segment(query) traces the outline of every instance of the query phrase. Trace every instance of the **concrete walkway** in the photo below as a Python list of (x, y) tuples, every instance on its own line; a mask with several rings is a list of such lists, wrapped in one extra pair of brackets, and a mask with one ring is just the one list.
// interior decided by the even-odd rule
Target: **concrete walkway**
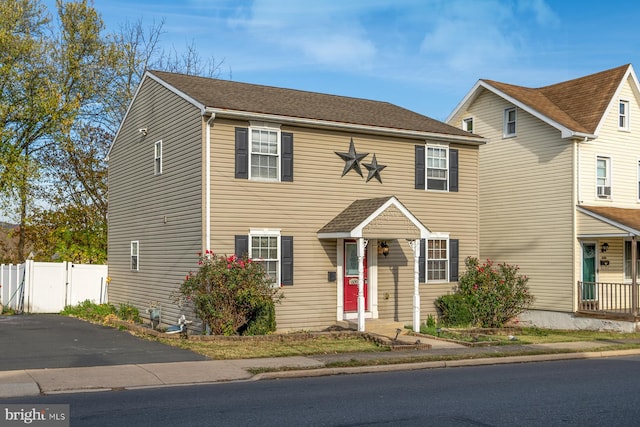
[[(600, 342), (584, 342), (486, 347), (468, 347), (444, 341), (421, 338), (421, 341), (432, 345), (431, 349), (396, 352), (353, 353), (302, 357), (293, 357), (229, 360), (185, 361), (169, 363), (153, 363), (104, 366), (0, 371), (0, 398), (31, 396), (45, 394), (116, 390), (236, 381), (358, 373), (480, 365), (636, 355), (640, 355), (640, 349), (607, 351), (590, 351), (596, 348), (601, 349), (607, 345)], [(355, 361), (366, 362), (374, 360), (388, 364), (337, 368), (328, 367), (332, 362)], [(509, 356), (508, 353), (520, 353), (524, 351), (547, 353), (525, 356), (517, 355)], [(430, 356), (444, 356), (452, 360), (423, 361)], [(287, 369), (278, 371), (255, 374), (251, 372), (259, 369)], [(500, 357), (487, 357), (492, 353), (500, 353)]]

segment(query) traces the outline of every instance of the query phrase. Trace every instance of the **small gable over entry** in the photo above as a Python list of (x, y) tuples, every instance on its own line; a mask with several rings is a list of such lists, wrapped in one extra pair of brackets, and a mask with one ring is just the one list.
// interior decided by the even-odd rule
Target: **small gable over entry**
[(364, 266), (365, 252), (367, 244), (370, 239), (383, 240), (407, 240), (413, 252), (414, 257), (413, 329), (419, 332), (420, 322), (420, 296), (419, 292), (420, 274), (420, 264), (424, 264), (424, 258), (421, 259), (421, 239), (429, 239), (432, 234), (395, 196), (388, 196), (379, 198), (356, 200), (318, 231), (318, 239), (353, 239), (357, 240), (359, 269), (357, 310), (358, 320), (358, 331), (365, 331)]

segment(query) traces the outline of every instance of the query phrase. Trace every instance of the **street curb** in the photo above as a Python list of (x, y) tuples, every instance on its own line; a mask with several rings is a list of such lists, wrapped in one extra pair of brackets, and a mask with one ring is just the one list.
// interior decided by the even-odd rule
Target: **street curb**
[(334, 375), (342, 375), (366, 373), (387, 372), (446, 368), (479, 366), (536, 362), (568, 360), (577, 359), (589, 359), (640, 355), (640, 349), (629, 349), (627, 350), (620, 350), (585, 352), (513, 356), (467, 359), (405, 363), (384, 365), (374, 365), (351, 367), (322, 368), (307, 370), (292, 370), (260, 373), (255, 375), (252, 380), (261, 380), (327, 376)]

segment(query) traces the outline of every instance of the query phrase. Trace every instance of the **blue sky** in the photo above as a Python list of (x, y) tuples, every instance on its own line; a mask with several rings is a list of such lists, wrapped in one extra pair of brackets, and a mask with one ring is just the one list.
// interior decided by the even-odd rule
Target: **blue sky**
[[(237, 81), (387, 101), (443, 121), (479, 78), (486, 78), (526, 86), (539, 87), (630, 63), (640, 67), (640, 32), (636, 23), (640, 17), (640, 1), (507, 0), (126, 0), (94, 0), (94, 6), (102, 16), (109, 31), (117, 31), (124, 22), (141, 20), (145, 26), (164, 19), (163, 48), (180, 50), (192, 43), (202, 58), (215, 57), (217, 61), (224, 60), (224, 68), (220, 77)], [(45, 0), (44, 4), (52, 8), (55, 0)]]

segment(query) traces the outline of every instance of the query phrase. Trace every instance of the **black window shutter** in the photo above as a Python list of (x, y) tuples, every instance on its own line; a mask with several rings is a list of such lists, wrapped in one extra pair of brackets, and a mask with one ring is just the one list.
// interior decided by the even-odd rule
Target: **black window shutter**
[(281, 236), (281, 279), (282, 285), (288, 286), (293, 285), (293, 236)]
[(425, 165), (426, 162), (425, 157), (425, 146), (421, 145), (415, 145), (415, 189), (425, 189), (425, 178), (426, 174)]
[(450, 273), (450, 277), (449, 282), (455, 282), (459, 280), (459, 239), (449, 239), (449, 251)]
[(235, 178), (242, 179), (248, 179), (248, 132), (248, 128), (235, 128)]
[(249, 255), (249, 250), (248, 235), (235, 235), (235, 255), (240, 258), (242, 258)]
[(449, 191), (454, 192), (458, 192), (458, 149), (449, 149)]
[(421, 239), (420, 242), (420, 246), (419, 269), (419, 282), (422, 283), (426, 282), (426, 239)]
[(281, 181), (286, 182), (293, 182), (293, 133), (286, 133), (282, 132), (281, 135)]

